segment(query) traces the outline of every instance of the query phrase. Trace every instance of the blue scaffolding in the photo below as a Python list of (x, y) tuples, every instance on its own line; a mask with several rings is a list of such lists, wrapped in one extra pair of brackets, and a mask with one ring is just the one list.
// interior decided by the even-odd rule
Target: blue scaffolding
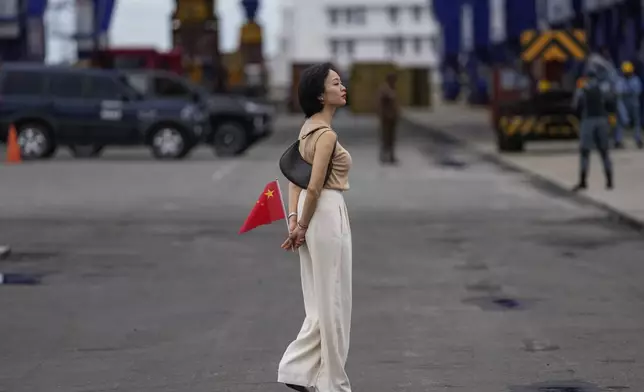
[(590, 51), (606, 51), (616, 65), (628, 59), (636, 65), (637, 72), (641, 75), (644, 68), (644, 57), (641, 52), (644, 27), (644, 10), (641, 0), (434, 0), (432, 3), (435, 15), (442, 27), (443, 41), (443, 55), (441, 67), (443, 78), (443, 94), (445, 100), (457, 100), (464, 89), (469, 92), (466, 98), (471, 103), (485, 103), (488, 99), (489, 84), (488, 71), (492, 65), (515, 62), (520, 56), (519, 38), (522, 31), (532, 29), (580, 28), (585, 30)]
[[(64, 1), (46, 0), (0, 0), (3, 4), (0, 8), (0, 61), (17, 61), (44, 62), (46, 58), (46, 37), (44, 19), (48, 5), (56, 5)], [(115, 6), (116, 0), (90, 0), (93, 17), (90, 25), (91, 31), (82, 32), (75, 38), (79, 40), (89, 40), (98, 45), (106, 35), (109, 30)], [(80, 49), (78, 54), (80, 59), (91, 55), (94, 45), (92, 44), (90, 50)], [(73, 4), (73, 2), (82, 3), (77, 0), (66, 0)]]
[(44, 23), (44, 15), (47, 5), (47, 0), (2, 0), (4, 6), (0, 8), (0, 60), (5, 61), (30, 61), (43, 62), (46, 56), (45, 45), (46, 41)]

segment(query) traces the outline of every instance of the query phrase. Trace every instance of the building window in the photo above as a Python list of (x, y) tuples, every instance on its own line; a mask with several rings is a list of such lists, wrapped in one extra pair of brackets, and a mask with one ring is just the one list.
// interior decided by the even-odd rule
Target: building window
[(359, 8), (352, 8), (347, 10), (347, 21), (349, 24), (353, 24), (364, 25), (366, 22), (366, 9), (363, 7)]
[(435, 36), (434, 36), (430, 38), (429, 43), (429, 51), (431, 52), (435, 51), (439, 47), (440, 43), (439, 37)]
[(414, 49), (416, 54), (420, 54), (422, 51), (423, 38), (417, 37), (413, 40)]
[(348, 55), (353, 55), (355, 50), (355, 42), (352, 40), (347, 40), (345, 43), (346, 47), (346, 51)]
[(399, 37), (394, 40), (395, 49), (396, 49), (398, 54), (403, 54), (404, 52), (404, 41), (402, 37)]
[(329, 23), (332, 25), (336, 25), (338, 21), (338, 16), (339, 10), (335, 9), (331, 9), (328, 11)]
[(339, 52), (339, 42), (336, 40), (331, 40), (330, 43), (330, 48), (332, 55), (337, 56)]
[(404, 40), (400, 37), (393, 37), (395, 38), (390, 38), (386, 39), (385, 43), (386, 49), (389, 55), (399, 54), (403, 54), (404, 52)]
[(423, 7), (416, 5), (417, 6), (412, 6), (412, 12), (414, 16), (414, 20), (417, 22), (420, 22), (422, 18)]
[(351, 39), (346, 40), (330, 39), (329, 42), (330, 49), (332, 56), (347, 55), (352, 56), (355, 52), (355, 45), (356, 47), (355, 41)]
[(392, 7), (388, 7), (387, 11), (389, 16), (389, 18), (392, 23), (397, 23), (399, 14), (399, 10), (397, 7), (393, 6)]

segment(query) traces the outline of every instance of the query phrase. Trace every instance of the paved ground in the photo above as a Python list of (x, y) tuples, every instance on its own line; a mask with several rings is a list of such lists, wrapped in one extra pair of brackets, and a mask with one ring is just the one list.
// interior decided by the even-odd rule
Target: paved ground
[[(205, 150), (186, 162), (162, 163), (151, 160), (147, 151), (115, 154), (113, 158), (82, 162), (65, 159), (0, 168), (0, 238), (14, 246), (11, 258), (0, 262), (0, 272), (44, 272), (43, 285), (30, 287), (0, 286), (0, 392), (195, 391), (222, 392), (287, 391), (275, 382), (277, 364), (285, 347), (297, 333), (303, 316), (297, 257), (278, 248), (286, 232), (281, 222), (238, 237), (237, 231), (265, 183), (278, 175), (276, 161), (297, 129), (287, 128), (240, 159), (218, 160)], [(407, 128), (399, 149), (402, 165), (384, 168), (377, 165), (373, 122), (369, 119), (343, 118), (336, 126), (354, 159), (348, 203), (354, 238), (354, 315), (348, 371), (355, 391), (516, 391), (641, 391), (644, 387), (643, 276), (644, 244), (640, 235), (607, 221), (602, 213), (541, 192), (519, 174), (501, 171), (459, 150), (448, 151)], [(556, 389), (576, 380), (580, 389)], [(537, 383), (550, 381), (550, 389), (537, 389)]]
[[(566, 141), (550, 141), (530, 142), (526, 144), (526, 151), (519, 153), (499, 153), (490, 123), (490, 114), (486, 108), (469, 107), (463, 104), (445, 104), (434, 110), (409, 110), (405, 113), (407, 120), (423, 126), (437, 129), (465, 143), (471, 148), (481, 154), (515, 169), (528, 173), (564, 191), (569, 191), (577, 183), (579, 170), (578, 144), (576, 140)], [(608, 191), (604, 188), (605, 181), (599, 155), (595, 151), (591, 156), (591, 167), (588, 181), (589, 189), (579, 194), (580, 198), (613, 211), (636, 226), (644, 227), (644, 185), (641, 174), (644, 167), (644, 151), (637, 149), (630, 132), (625, 139), (626, 149), (611, 151), (615, 178), (615, 189)]]

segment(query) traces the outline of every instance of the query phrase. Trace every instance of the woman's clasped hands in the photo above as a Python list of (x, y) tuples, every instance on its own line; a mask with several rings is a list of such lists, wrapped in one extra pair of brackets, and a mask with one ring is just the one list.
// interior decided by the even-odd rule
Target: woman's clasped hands
[(280, 247), (286, 250), (291, 250), (293, 251), (299, 248), (305, 241), (305, 237), (307, 229), (306, 227), (303, 227), (297, 223), (297, 219), (295, 216), (289, 219), (289, 234), (287, 238)]

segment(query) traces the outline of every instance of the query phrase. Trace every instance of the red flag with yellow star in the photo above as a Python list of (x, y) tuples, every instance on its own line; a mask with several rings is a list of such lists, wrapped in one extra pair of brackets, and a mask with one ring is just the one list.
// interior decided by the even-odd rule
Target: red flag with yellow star
[(275, 221), (281, 220), (286, 218), (285, 210), (281, 193), (278, 181), (275, 180), (268, 183), (260, 195), (255, 205), (251, 211), (245, 222), (240, 229), (239, 234), (247, 232), (261, 225), (269, 224)]

